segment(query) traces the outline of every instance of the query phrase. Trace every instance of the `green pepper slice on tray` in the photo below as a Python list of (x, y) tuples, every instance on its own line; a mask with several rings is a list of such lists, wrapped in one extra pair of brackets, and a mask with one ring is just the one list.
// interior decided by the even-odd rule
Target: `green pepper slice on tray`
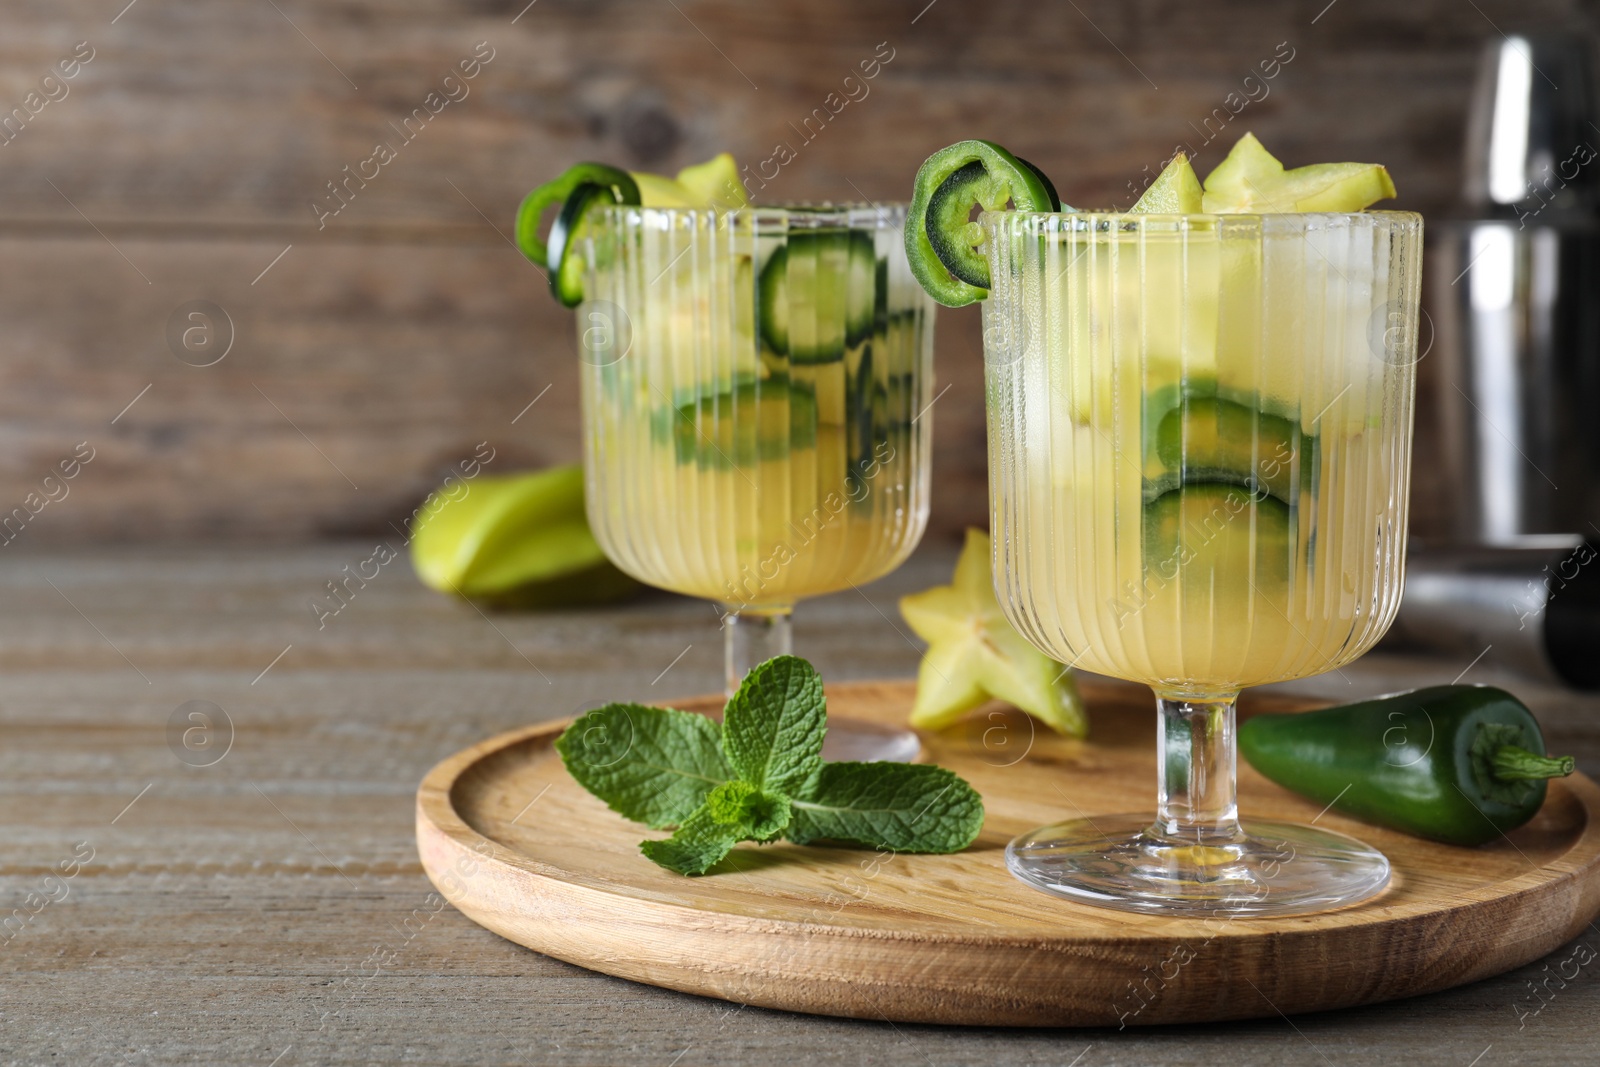
[(580, 184), (590, 183), (610, 191), (615, 203), (640, 204), (640, 192), (636, 181), (626, 171), (604, 164), (587, 162), (575, 164), (558, 177), (535, 188), (527, 194), (519, 206), (515, 224), (515, 243), (527, 258), (541, 266), (556, 270), (560, 265), (551, 261), (550, 250), (539, 236), (539, 227), (544, 212), (553, 206), (566, 203)]
[(1256, 770), (1280, 785), (1355, 818), (1444, 843), (1469, 846), (1487, 843), (1531, 820), (1545, 801), (1548, 778), (1570, 775), (1575, 767), (1572, 757), (1547, 757), (1539, 725), (1524, 704), (1502, 689), (1483, 686), (1449, 684), (1311, 712), (1257, 715), (1243, 721), (1238, 732), (1238, 749)]
[(1057, 211), (1061, 205), (1054, 188), (1040, 170), (991, 141), (969, 140), (953, 144), (931, 155), (918, 171), (905, 233), (906, 247), (911, 270), (925, 290), (943, 305), (957, 308), (984, 298), (990, 285), (987, 261), (978, 249), (983, 234), (972, 217), (972, 209), (996, 210), (1009, 205), (1020, 211)]

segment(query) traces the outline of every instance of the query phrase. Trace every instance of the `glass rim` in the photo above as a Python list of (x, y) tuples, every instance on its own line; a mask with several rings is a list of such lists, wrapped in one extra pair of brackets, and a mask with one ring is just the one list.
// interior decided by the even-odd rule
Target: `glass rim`
[(1279, 223), (1341, 220), (1346, 221), (1367, 220), (1406, 225), (1420, 225), (1425, 220), (1419, 212), (1390, 209), (1369, 210), (1352, 212), (1183, 213), (1078, 210), (1046, 211), (1024, 211), (1000, 209), (982, 211), (978, 219), (980, 224), (990, 229), (1006, 218), (1036, 220), (1066, 220), (1092, 222), (1179, 222), (1274, 221)]
[(858, 224), (879, 220), (886, 223), (895, 223), (903, 220), (909, 213), (910, 203), (901, 201), (886, 202), (854, 201), (839, 202), (816, 201), (787, 203), (779, 205), (756, 204), (734, 208), (665, 206), (651, 206), (635, 204), (616, 204), (602, 205), (593, 209), (594, 213), (625, 218), (633, 212), (648, 217), (694, 222), (709, 219), (771, 221), (783, 223), (816, 221), (818, 225), (836, 224), (829, 221), (843, 219)]

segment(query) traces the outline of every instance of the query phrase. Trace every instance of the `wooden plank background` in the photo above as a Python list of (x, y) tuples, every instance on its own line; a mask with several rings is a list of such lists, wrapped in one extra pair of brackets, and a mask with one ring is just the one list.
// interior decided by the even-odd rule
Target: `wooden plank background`
[[(522, 192), (579, 158), (668, 171), (726, 148), (753, 166), (787, 141), (798, 154), (760, 194), (765, 199), (906, 198), (916, 166), (929, 151), (961, 136), (991, 136), (1041, 165), (1075, 204), (1128, 204), (1128, 181), (1187, 141), (1207, 168), (1222, 155), (1195, 132), (1262, 61), (1293, 54), (1218, 143), (1250, 127), (1289, 163), (1351, 158), (1387, 162), (1403, 191), (1399, 205), (1441, 218), (1454, 198), (1467, 93), (1482, 41), (1524, 27), (1593, 28), (1596, 8), (1575, 0), (1311, 0), (1090, 0), (1050, 5), (1008, 0), (741, 2), (730, 0), (371, 0), (184, 3), (180, 0), (13, 0), (0, 15), (0, 117), (11, 112), (82, 41), (94, 55), (0, 150), (0, 513), (18, 505), (80, 441), (95, 449), (93, 462), (19, 535), (42, 542), (139, 540), (273, 542), (370, 532), (408, 512), (448, 464), (487, 439), (498, 451), (492, 470), (577, 458), (575, 350), (570, 319), (503, 237)], [(945, 535), (985, 516), (978, 312), (943, 312), (938, 328), (937, 478), (934, 529)], [(481, 41), (494, 58), (324, 229), (309, 204), (428, 97)], [(195, 368), (175, 358), (164, 335), (175, 307), (210, 300), (232, 320), (233, 345), (220, 364)], [(792, 130), (874, 52), (893, 58), (810, 144)], [(1418, 527), (1428, 529), (1436, 484), (1418, 477)], [(1423, 401), (1419, 462), (1431, 463), (1430, 406)]]

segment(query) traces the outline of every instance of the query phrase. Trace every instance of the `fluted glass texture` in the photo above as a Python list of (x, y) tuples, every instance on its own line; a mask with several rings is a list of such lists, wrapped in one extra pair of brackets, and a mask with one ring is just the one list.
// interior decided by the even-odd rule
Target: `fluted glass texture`
[(922, 535), (928, 512), (932, 305), (906, 267), (901, 236), (904, 207), (753, 208), (729, 213), (617, 206), (599, 213), (577, 250), (588, 258), (586, 301), (578, 310), (587, 502), (590, 523), (603, 549), (620, 568), (648, 584), (753, 612), (785, 610), (798, 600), (873, 580), (902, 563)]
[(993, 212), (982, 216), (994, 286), (984, 312), (992, 519), (998, 592), (1008, 618), (1034, 643), (1065, 663), (1151, 685), (1162, 695), (1228, 695), (1242, 687), (1308, 676), (1338, 667), (1370, 648), (1392, 622), (1401, 591), (1406, 529), (1422, 232), (1420, 216), (1395, 212), (1245, 216), (1155, 216)]

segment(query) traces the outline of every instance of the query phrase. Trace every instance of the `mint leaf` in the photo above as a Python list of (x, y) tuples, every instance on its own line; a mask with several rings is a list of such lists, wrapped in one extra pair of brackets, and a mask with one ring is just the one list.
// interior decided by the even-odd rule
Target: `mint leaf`
[(770, 841), (778, 836), (791, 819), (790, 801), (785, 797), (763, 792), (746, 782), (730, 780), (712, 790), (703, 805), (689, 815), (669, 839), (642, 842), (640, 848), (644, 855), (660, 865), (685, 875), (701, 875), (724, 858), (738, 842), (745, 840)]
[(772, 658), (752, 669), (726, 706), (723, 730), (723, 750), (730, 765), (744, 781), (769, 792), (796, 795), (817, 774), (826, 721), (822, 681), (808, 661), (789, 655)]
[(765, 842), (775, 839), (790, 822), (792, 812), (789, 799), (781, 795), (766, 793), (744, 781), (732, 781), (715, 788), (707, 798), (706, 806), (713, 818), (721, 824), (741, 827), (744, 832), (744, 838)]
[(612, 703), (586, 713), (567, 727), (554, 744), (570, 773), (582, 786), (624, 817), (658, 829), (681, 823), (700, 807), (714, 788), (735, 777), (720, 749), (721, 732), (716, 722), (698, 714), (634, 704)]
[(702, 806), (686, 817), (670, 838), (663, 840), (649, 840), (641, 843), (640, 850), (645, 856), (661, 866), (684, 875), (702, 875), (726, 856), (738, 842), (747, 836), (742, 826), (718, 821), (707, 806)]
[(878, 762), (870, 763), (826, 763), (803, 798), (791, 798), (793, 814), (784, 836), (800, 845), (822, 838), (909, 852), (943, 853), (959, 851), (971, 843), (981, 829), (984, 813), (982, 799), (972, 787), (955, 773), (938, 766)]

